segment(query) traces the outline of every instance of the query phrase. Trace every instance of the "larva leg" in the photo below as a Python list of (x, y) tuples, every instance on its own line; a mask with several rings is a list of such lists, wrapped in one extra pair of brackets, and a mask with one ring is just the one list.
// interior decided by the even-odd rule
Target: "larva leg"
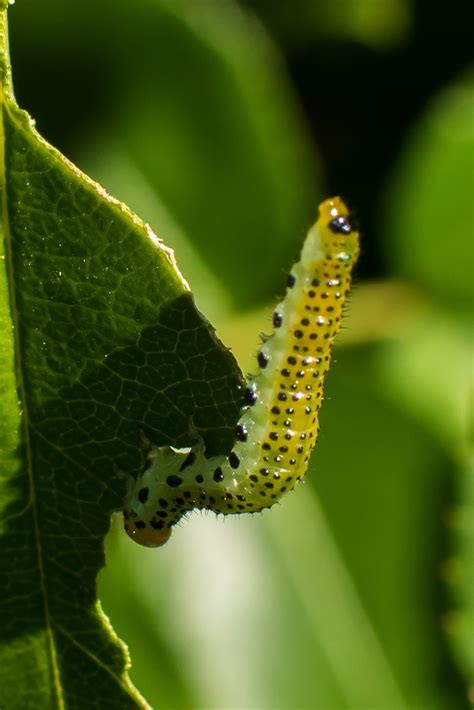
[(318, 413), (322, 402), (324, 378), (328, 371), (333, 343), (340, 326), (344, 302), (349, 291), (352, 271), (359, 252), (359, 236), (350, 222), (347, 208), (339, 197), (321, 203), (319, 219), (306, 236), (300, 260), (289, 273), (286, 296), (275, 309), (273, 317), (274, 332), (263, 344), (258, 354), (259, 374), (248, 382), (242, 414), (236, 427), (236, 439), (231, 452), (226, 456), (206, 458), (202, 439), (189, 450), (177, 450), (172, 447), (152, 448), (145, 470), (130, 489), (125, 504), (125, 529), (132, 539), (146, 546), (159, 546), (169, 539), (172, 528), (187, 511), (194, 509), (208, 509), (224, 514), (254, 512), (270, 507), (305, 475), (310, 454), (316, 442), (319, 430)]

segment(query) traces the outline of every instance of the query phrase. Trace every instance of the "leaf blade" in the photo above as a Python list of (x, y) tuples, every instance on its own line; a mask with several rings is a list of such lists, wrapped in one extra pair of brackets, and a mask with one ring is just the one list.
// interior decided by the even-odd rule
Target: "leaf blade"
[[(195, 422), (212, 451), (225, 448), (239, 404), (239, 372), (234, 360), (219, 344), (210, 327), (195, 308), (189, 289), (177, 269), (171, 252), (162, 245), (149, 228), (46, 143), (33, 128), (29, 117), (6, 96), (2, 106), (4, 159), (2, 177), (2, 234), (8, 256), (1, 280), (3, 293), (10, 295), (2, 303), (2, 327), (10, 337), (5, 339), (1, 370), (15, 426), (2, 437), (9, 446), (3, 457), (14, 462), (3, 471), (9, 490), (8, 500), (2, 495), (2, 555), (5, 559), (0, 587), (0, 625), (2, 632), (1, 702), (9, 707), (147, 707), (128, 679), (129, 657), (96, 603), (96, 575), (104, 563), (103, 538), (109, 527), (111, 511), (121, 506), (123, 485), (114, 472), (116, 464), (131, 472), (138, 471), (144, 459), (143, 430), (157, 442), (189, 443), (190, 415), (202, 405)], [(29, 682), (24, 684), (24, 669), (28, 669)]]

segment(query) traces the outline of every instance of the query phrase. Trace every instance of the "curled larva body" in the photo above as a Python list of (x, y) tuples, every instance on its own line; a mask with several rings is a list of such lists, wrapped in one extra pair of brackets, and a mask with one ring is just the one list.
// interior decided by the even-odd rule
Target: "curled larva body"
[(319, 429), (318, 414), (323, 396), (323, 383), (329, 367), (332, 346), (340, 325), (343, 306), (349, 290), (352, 272), (359, 250), (359, 236), (350, 223), (347, 208), (339, 197), (321, 203), (319, 218), (306, 237), (300, 258), (289, 274), (286, 296), (273, 313), (274, 332), (258, 351), (259, 374), (247, 384), (244, 409), (236, 428), (236, 438), (231, 453), (206, 459), (202, 440), (189, 450), (177, 450), (171, 447), (152, 448), (145, 470), (136, 481), (131, 480), (124, 510), (125, 528), (130, 537), (140, 544), (153, 547), (161, 545), (169, 538), (172, 528), (186, 512), (195, 509), (208, 509), (222, 514), (256, 512), (272, 505), (305, 475), (310, 454), (316, 442)]

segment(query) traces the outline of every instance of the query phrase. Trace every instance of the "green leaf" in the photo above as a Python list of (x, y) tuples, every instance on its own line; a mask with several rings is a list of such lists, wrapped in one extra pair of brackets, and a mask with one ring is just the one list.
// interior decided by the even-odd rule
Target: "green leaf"
[(2, 476), (0, 546), (2, 573), (0, 580), (0, 706), (9, 708), (142, 707), (146, 705), (127, 678), (128, 653), (114, 634), (96, 599), (96, 575), (104, 563), (103, 538), (109, 527), (111, 512), (121, 506), (123, 487), (115, 468), (137, 473), (144, 460), (143, 432), (157, 443), (189, 444), (190, 415), (213, 453), (229, 447), (238, 410), (240, 374), (233, 358), (218, 342), (210, 326), (196, 310), (189, 289), (176, 268), (173, 256), (141, 221), (78, 170), (39, 136), (26, 113), (18, 109), (12, 95), (6, 45), (6, 9), (1, 9), (2, 129), (1, 139), (2, 253), (0, 320), (2, 339), (0, 385), (2, 397), (1, 450)]
[[(172, 215), (179, 216), (181, 228), (194, 240), (203, 256), (241, 308), (274, 294), (280, 265), (284, 269), (299, 250), (300, 239), (314, 214), (317, 191), (314, 176), (315, 160), (288, 81), (282, 60), (259, 24), (233, 4), (210, 0), (200, 3), (158, 1), (144, 8), (150, 20), (141, 22), (140, 42), (141, 72), (135, 72), (120, 114), (120, 132), (143, 173)], [(145, 104), (140, 98), (147, 95)]]
[[(56, 77), (57, 97), (48, 95), (48, 114), (40, 116), (49, 82), (38, 101), (38, 115), (52, 131), (51, 104), (68, 117), (67, 125), (54, 125), (54, 132), (70, 149), (76, 163), (103, 183), (171, 241), (170, 222), (174, 222), (226, 293), (225, 299), (238, 309), (274, 297), (281, 284), (281, 274), (294, 259), (322, 196), (318, 183), (318, 164), (283, 59), (259, 22), (232, 1), (206, 0), (198, 3), (163, 0), (100, 0), (80, 0), (63, 13), (63, 0), (49, 0), (45, 3), (17, 3), (11, 20), (25, 49), (17, 56), (20, 64), (39, 54), (49, 75)], [(200, 275), (188, 248), (175, 243), (181, 267), (196, 289), (196, 280)], [(36, 92), (26, 71), (21, 84), (29, 102)], [(85, 103), (81, 91), (82, 86), (94, 99)], [(64, 68), (57, 78), (58, 56)], [(201, 290), (207, 296), (207, 279)]]
[(440, 302), (454, 307), (457, 314), (461, 309), (469, 314), (474, 295), (472, 273), (472, 246), (474, 213), (472, 197), (474, 166), (474, 83), (472, 72), (442, 91), (431, 104), (410, 135), (390, 188), (380, 223), (386, 226), (387, 251), (405, 276), (433, 293)]
[(390, 399), (417, 419), (441, 443), (451, 462), (450, 496), (439, 522), (449, 541), (449, 551), (443, 551), (442, 572), (449, 599), (443, 614), (443, 627), (449, 634), (460, 670), (466, 679), (472, 678), (474, 667), (472, 636), (474, 616), (474, 601), (472, 592), (473, 506), (472, 406), (472, 306), (473, 300), (472, 251), (474, 214), (472, 196), (474, 167), (474, 76), (470, 71), (442, 90), (429, 106), (412, 132), (389, 189), (382, 224), (386, 226), (387, 251), (404, 275), (414, 283), (425, 303), (425, 313), (411, 321), (411, 312), (398, 339), (387, 345), (379, 364), (378, 373), (381, 388)]

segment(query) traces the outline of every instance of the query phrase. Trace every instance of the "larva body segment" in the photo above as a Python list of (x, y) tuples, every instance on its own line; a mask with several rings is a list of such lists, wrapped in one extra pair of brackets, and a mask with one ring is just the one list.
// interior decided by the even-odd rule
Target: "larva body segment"
[(148, 458), (148, 466), (137, 480), (131, 479), (124, 512), (126, 531), (133, 540), (145, 546), (159, 546), (169, 538), (172, 528), (186, 512), (195, 509), (209, 509), (222, 514), (254, 512), (270, 507), (305, 475), (310, 454), (316, 442), (319, 430), (318, 414), (323, 398), (323, 383), (329, 367), (332, 346), (340, 325), (344, 303), (350, 287), (351, 274), (359, 253), (359, 236), (350, 223), (347, 208), (339, 197), (321, 203), (319, 218), (306, 237), (300, 259), (290, 272), (285, 298), (275, 309), (273, 317), (274, 332), (258, 352), (259, 373), (247, 386), (243, 411), (236, 428), (236, 439), (230, 455), (206, 458), (202, 440), (189, 450), (177, 450), (171, 447), (153, 448)]

